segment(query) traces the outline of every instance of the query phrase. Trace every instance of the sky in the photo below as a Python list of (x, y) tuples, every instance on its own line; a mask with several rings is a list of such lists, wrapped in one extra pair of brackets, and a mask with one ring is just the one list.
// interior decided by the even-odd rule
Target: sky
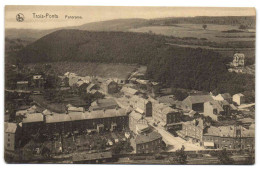
[[(70, 26), (77, 26), (88, 23), (116, 19), (137, 18), (150, 19), (154, 18), (175, 17), (183, 17), (206, 16), (255, 16), (255, 8), (232, 8), (200, 7), (195, 8), (191, 7), (124, 7), (84, 6), (5, 6), (5, 28), (30, 29), (49, 29)], [(16, 14), (22, 13), (24, 17), (24, 21), (19, 23), (16, 19)], [(47, 18), (37, 18), (33, 17), (33, 13), (37, 14), (37, 15), (41, 14), (45, 16), (47, 12), (49, 14)], [(71, 19), (65, 18), (66, 14), (68, 16), (81, 16), (81, 19)], [(49, 18), (50, 15), (58, 16), (58, 18)]]

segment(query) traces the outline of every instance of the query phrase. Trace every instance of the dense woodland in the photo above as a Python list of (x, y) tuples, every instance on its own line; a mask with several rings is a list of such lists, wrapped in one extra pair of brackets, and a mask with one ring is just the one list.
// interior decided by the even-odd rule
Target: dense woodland
[(164, 36), (141, 33), (119, 32), (94, 32), (75, 30), (61, 30), (50, 34), (29, 45), (18, 53), (18, 62), (26, 62), (42, 63), (47, 62), (70, 61), (100, 62), (109, 63), (135, 63), (149, 66), (146, 75), (149, 79), (161, 82), (169, 87), (191, 89), (216, 92), (228, 92), (232, 94), (245, 91), (254, 94), (254, 76), (250, 75), (244, 75), (227, 72), (227, 63), (232, 61), (232, 57), (224, 57), (219, 54), (212, 51), (212, 50), (185, 48), (174, 46), (165, 45), (166, 40)]

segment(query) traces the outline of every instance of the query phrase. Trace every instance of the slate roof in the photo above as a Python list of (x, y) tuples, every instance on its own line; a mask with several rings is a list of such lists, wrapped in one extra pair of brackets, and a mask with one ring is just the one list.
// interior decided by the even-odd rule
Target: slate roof
[(129, 115), (129, 117), (131, 117), (136, 120), (139, 120), (143, 118), (143, 116), (139, 113), (135, 112), (137, 111), (132, 111)]
[(137, 135), (136, 140), (135, 138), (135, 143), (138, 144), (148, 143), (149, 142), (162, 138), (161, 134), (160, 134), (157, 132), (153, 131), (153, 132), (143, 135)]
[(213, 101), (214, 99), (209, 95), (191, 95), (189, 96), (185, 99), (183, 101), (186, 105), (186, 103), (189, 104), (204, 103), (209, 101)]
[(8, 133), (15, 133), (17, 129), (17, 125), (18, 124), (14, 123), (5, 122), (4, 124), (5, 132)]
[(122, 92), (127, 93), (133, 95), (135, 95), (138, 91), (138, 90), (128, 87), (123, 87), (121, 90)]
[[(234, 126), (230, 125), (232, 126), (221, 126), (217, 127), (211, 126), (212, 127), (208, 128), (208, 132), (204, 134), (204, 135), (208, 136), (207, 135), (213, 136), (228, 137), (236, 137)], [(241, 129), (241, 136), (244, 137), (254, 137), (254, 130), (249, 130), (245, 128), (241, 127), (237, 127), (237, 129)]]
[(26, 114), (24, 119), (21, 121), (24, 123), (28, 123), (39, 122), (43, 122), (43, 115), (40, 113), (34, 113), (30, 114)]
[(70, 116), (67, 114), (52, 114), (54, 115), (50, 115), (46, 116), (46, 123), (53, 123), (64, 122), (71, 121)]

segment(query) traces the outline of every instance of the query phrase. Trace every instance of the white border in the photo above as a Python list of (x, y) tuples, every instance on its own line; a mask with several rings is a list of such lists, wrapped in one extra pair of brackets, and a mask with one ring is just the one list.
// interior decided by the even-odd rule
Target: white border
[[(94, 0), (96, 1), (78, 0), (74, 1), (70, 0), (17, 0), (0, 0), (0, 12), (1, 16), (0, 21), (0, 28), (1, 46), (0, 53), (1, 57), (0, 59), (1, 63), (0, 80), (2, 80), (0, 84), (1, 90), (1, 105), (0, 110), (1, 120), (0, 122), (4, 122), (4, 118), (3, 114), (4, 108), (4, 94), (3, 96), (4, 88), (4, 82), (3, 84), (4, 76), (4, 6), (7, 5), (71, 5), (78, 6), (82, 5), (101, 6), (169, 6), (202, 7), (256, 7), (256, 12), (260, 7), (260, 0), (217, 0), (213, 1), (199, 0), (146, 0), (133, 0), (129, 1), (125, 0)], [(4, 170), (9, 169), (17, 169), (21, 170), (24, 169), (28, 170), (32, 169), (43, 170), (46, 168), (61, 168), (65, 170), (70, 168), (85, 169), (102, 169), (106, 168), (120, 169), (120, 170), (124, 169), (128, 170), (138, 168), (146, 168), (150, 170), (165, 169), (171, 169), (176, 168), (180, 169), (197, 168), (208, 170), (209, 168), (213, 170), (221, 168), (227, 169), (234, 168), (237, 170), (250, 168), (259, 169), (260, 165), (259, 154), (259, 134), (258, 136), (259, 128), (258, 124), (259, 122), (259, 116), (257, 115), (259, 111), (259, 97), (260, 93), (257, 87), (256, 90), (256, 123), (257, 121), (256, 130), (256, 164), (253, 166), (214, 166), (210, 165), (198, 166), (187, 166), (165, 165), (111, 165), (107, 166), (101, 165), (39, 165), (13, 165), (5, 164), (3, 157), (4, 154), (3, 149), (3, 133), (3, 123), (0, 123), (0, 134), (1, 138), (0, 143), (0, 153), (1, 157), (0, 162), (0, 169)], [(256, 80), (256, 88), (259, 84), (259, 71), (260, 60), (256, 58)], [(259, 52), (260, 46), (258, 42), (259, 38), (258, 34), (259, 30), (259, 19), (257, 16), (257, 28), (256, 57), (258, 56)]]

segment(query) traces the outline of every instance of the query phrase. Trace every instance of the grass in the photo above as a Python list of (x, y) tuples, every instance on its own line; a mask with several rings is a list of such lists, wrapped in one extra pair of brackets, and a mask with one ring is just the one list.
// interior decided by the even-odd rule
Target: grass
[[(135, 65), (125, 64), (120, 64), (100, 63), (79, 62), (56, 62), (52, 63), (47, 63), (45, 64), (50, 64), (54, 70), (57, 74), (62, 75), (67, 72), (70, 72), (78, 74), (80, 76), (97, 76), (105, 78), (117, 78), (122, 79), (127, 78), (130, 74), (132, 72), (139, 66)], [(38, 64), (28, 64), (29, 67), (32, 68), (36, 66), (41, 66), (44, 64), (40, 63)]]
[[(238, 30), (238, 26), (226, 25), (207, 24), (207, 29), (204, 30), (200, 24), (178, 24), (177, 23), (178, 27), (174, 26), (154, 26), (142, 27), (134, 29), (130, 29), (129, 31), (136, 32), (147, 32), (152, 31), (152, 33), (164, 35), (169, 36), (173, 36), (182, 38), (185, 37), (205, 38), (211, 41), (218, 42), (222, 42), (235, 41), (233, 40), (240, 41), (246, 41), (250, 40), (254, 42), (255, 38), (251, 36), (255, 35), (255, 33), (251, 33), (246, 31), (237, 33), (231, 33), (225, 31), (234, 30)], [(226, 38), (224, 39), (217, 36), (225, 36), (230, 35), (232, 34), (232, 36), (241, 36), (250, 37), (252, 38)]]

